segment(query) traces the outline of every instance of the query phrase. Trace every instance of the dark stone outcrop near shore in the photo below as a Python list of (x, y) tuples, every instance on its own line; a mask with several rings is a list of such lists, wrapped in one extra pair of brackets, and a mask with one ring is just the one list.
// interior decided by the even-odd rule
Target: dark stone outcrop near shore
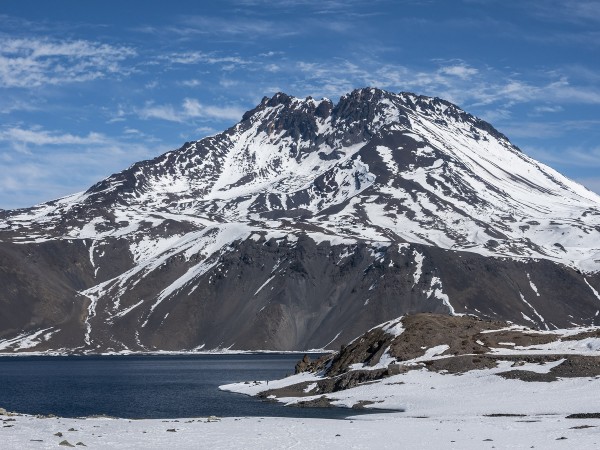
[[(589, 378), (600, 376), (600, 357), (593, 354), (562, 354), (558, 351), (536, 352), (536, 347), (557, 342), (574, 343), (592, 337), (598, 337), (598, 330), (584, 331), (565, 335), (548, 333), (516, 327), (511, 323), (479, 319), (471, 316), (451, 316), (431, 314), (414, 314), (376, 327), (340, 348), (339, 352), (321, 357), (315, 365), (306, 355), (298, 364), (299, 372), (309, 371), (322, 376), (315, 381), (264, 391), (258, 396), (265, 398), (272, 396), (279, 397), (308, 397), (321, 396), (316, 400), (302, 401), (303, 406), (329, 406), (324, 395), (333, 393), (383, 379), (412, 370), (427, 370), (456, 376), (469, 371), (497, 367), (500, 360), (512, 363), (510, 368), (498, 373), (500, 377), (525, 381), (552, 382), (560, 378), (584, 377)], [(527, 364), (543, 365), (548, 363), (559, 363), (544, 373), (520, 369)], [(502, 349), (514, 351), (508, 354), (498, 354)], [(428, 358), (427, 352), (437, 348)], [(381, 359), (385, 354), (385, 364)], [(313, 389), (307, 390), (311, 384)]]

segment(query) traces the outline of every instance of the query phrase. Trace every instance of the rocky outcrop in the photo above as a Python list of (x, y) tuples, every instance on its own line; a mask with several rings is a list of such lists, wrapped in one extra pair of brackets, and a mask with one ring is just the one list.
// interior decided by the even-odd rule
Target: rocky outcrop
[[(302, 401), (304, 405), (319, 406), (330, 406), (332, 397), (327, 395), (391, 377), (413, 370), (425, 370), (448, 374), (463, 374), (470, 371), (497, 368), (500, 363), (510, 363), (510, 367), (498, 372), (497, 376), (525, 381), (551, 382), (563, 378), (600, 376), (600, 332), (598, 328), (588, 330), (545, 332), (519, 327), (507, 322), (486, 320), (471, 316), (452, 316), (431, 314), (414, 314), (375, 327), (349, 344), (341, 347), (340, 352), (322, 357), (318, 366), (311, 366), (306, 356), (297, 367), (311, 368), (320, 377), (313, 381), (287, 385), (283, 388), (267, 390), (260, 393), (262, 398), (273, 397), (318, 397), (318, 401), (310, 400)], [(548, 370), (535, 371), (523, 368), (530, 363), (540, 367), (551, 362)]]

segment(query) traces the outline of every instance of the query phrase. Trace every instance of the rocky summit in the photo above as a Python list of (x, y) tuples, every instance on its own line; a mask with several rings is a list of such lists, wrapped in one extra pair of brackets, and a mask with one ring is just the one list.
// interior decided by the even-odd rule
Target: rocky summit
[(84, 192), (26, 209), (0, 211), (0, 352), (99, 352), (222, 350), (296, 350), (336, 348), (378, 324), (406, 314), (421, 312), (474, 315), (487, 320), (504, 320), (542, 330), (600, 324), (600, 197), (521, 152), (492, 126), (442, 99), (368, 88), (352, 91), (335, 104), (329, 100), (301, 99), (279, 93), (261, 103), (229, 129), (114, 174)]

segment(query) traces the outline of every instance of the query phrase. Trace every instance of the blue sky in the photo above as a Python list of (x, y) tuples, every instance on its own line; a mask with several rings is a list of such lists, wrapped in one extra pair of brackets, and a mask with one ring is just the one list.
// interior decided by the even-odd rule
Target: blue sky
[(82, 190), (138, 160), (150, 158), (233, 125), (264, 96), (280, 91), (296, 96), (334, 99), (355, 88), (369, 86), (441, 97), (490, 122), (527, 153), (600, 193), (600, 1), (550, 0), (430, 0), (283, 0), (155, 1), (0, 0), (0, 208), (25, 207)]

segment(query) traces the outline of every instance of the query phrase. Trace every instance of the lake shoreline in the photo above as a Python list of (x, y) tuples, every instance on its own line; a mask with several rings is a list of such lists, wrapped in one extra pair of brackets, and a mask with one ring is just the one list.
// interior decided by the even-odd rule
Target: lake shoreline
[(201, 356), (206, 355), (302, 355), (307, 354), (311, 355), (322, 354), (332, 354), (336, 352), (335, 350), (317, 349), (309, 350), (294, 350), (290, 351), (268, 350), (225, 350), (203, 351), (161, 351), (139, 352), (135, 351), (113, 352), (104, 352), (100, 353), (88, 352), (76, 353), (78, 352), (57, 352), (53, 351), (43, 352), (12, 352), (10, 353), (0, 352), (0, 358), (11, 357), (74, 357), (97, 356), (192, 356), (197, 355)]

